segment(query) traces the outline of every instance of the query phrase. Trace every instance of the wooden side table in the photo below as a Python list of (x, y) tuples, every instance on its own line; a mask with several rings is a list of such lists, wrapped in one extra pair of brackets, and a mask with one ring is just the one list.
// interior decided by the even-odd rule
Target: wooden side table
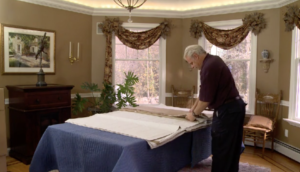
[(33, 85), (6, 86), (9, 92), (9, 109), (10, 131), (10, 150), (9, 154), (10, 156), (19, 160), (26, 164), (30, 164), (32, 157), (40, 139), (43, 133), (49, 125), (63, 123), (71, 117), (71, 89), (75, 86), (69, 85), (61, 85), (51, 84), (46, 86), (40, 87)]

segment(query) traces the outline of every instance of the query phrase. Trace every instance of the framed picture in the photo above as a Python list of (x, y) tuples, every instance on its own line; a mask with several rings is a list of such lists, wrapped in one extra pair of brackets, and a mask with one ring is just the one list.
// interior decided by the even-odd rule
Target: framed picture
[[(2, 54), (3, 74), (35, 74), (39, 72), (41, 65), (43, 70), (47, 74), (55, 74), (55, 31), (43, 30), (36, 29), (32, 28), (27, 28), (9, 25), (1, 24), (1, 44)], [(40, 51), (42, 48), (43, 52), (41, 54)], [(43, 46), (41, 46), (41, 42), (43, 42)]]

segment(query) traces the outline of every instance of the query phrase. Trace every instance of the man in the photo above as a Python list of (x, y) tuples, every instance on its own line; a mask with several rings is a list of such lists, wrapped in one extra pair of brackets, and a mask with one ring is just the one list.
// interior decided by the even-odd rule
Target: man
[(214, 109), (212, 128), (211, 134), (212, 136), (212, 153), (213, 155), (212, 172), (238, 172), (242, 138), (243, 132), (243, 125), (245, 114), (245, 104), (240, 97), (230, 70), (220, 57), (211, 55), (205, 52), (205, 51), (200, 45), (191, 45), (185, 48), (184, 59), (188, 62), (192, 69), (196, 68), (196, 69), (200, 70), (200, 74), (201, 84), (199, 94), (199, 98), (195, 103), (188, 114), (186, 115), (186, 119), (193, 121), (195, 120), (195, 115), (199, 115), (206, 107)]

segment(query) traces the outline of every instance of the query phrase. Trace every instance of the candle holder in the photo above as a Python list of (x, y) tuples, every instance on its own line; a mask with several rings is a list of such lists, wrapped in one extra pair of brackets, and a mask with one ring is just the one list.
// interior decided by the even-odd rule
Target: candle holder
[(73, 54), (72, 49), (72, 42), (70, 42), (69, 47), (69, 61), (71, 64), (72, 65), (77, 61), (79, 61), (80, 44), (78, 41), (77, 48), (77, 57), (73, 56), (75, 57), (72, 57), (72, 52)]
[(79, 58), (74, 57), (70, 56), (69, 58), (69, 62), (70, 62), (72, 66), (74, 62), (75, 64), (75, 62), (80, 60), (79, 59)]

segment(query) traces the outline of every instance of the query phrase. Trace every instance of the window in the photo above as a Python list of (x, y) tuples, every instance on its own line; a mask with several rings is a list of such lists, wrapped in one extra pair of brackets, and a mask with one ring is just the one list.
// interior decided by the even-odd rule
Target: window
[(290, 101), (289, 112), (289, 118), (290, 120), (294, 120), (300, 122), (300, 33), (299, 29), (295, 27), (292, 34), (292, 43), (291, 62), (291, 67), (290, 86), (290, 98), (289, 103)]
[[(161, 38), (154, 44), (150, 47), (146, 49), (142, 50), (136, 50), (126, 46), (119, 40), (117, 36), (114, 36), (112, 41), (113, 43), (113, 84), (119, 84), (124, 82), (125, 77), (124, 72), (132, 71), (136, 75), (139, 77), (139, 82), (135, 86), (135, 94), (136, 100), (138, 104), (158, 104), (160, 103), (165, 104), (165, 72), (166, 66), (165, 62), (166, 54), (166, 40)], [(132, 31), (137, 32), (144, 31), (155, 27), (159, 25), (148, 24), (126, 23), (122, 26)]]
[[(235, 47), (228, 50), (224, 50), (219, 48), (212, 44), (206, 39), (204, 37), (199, 39), (199, 43), (206, 51), (208, 53), (215, 55), (217, 55), (222, 58), (227, 65), (231, 72), (235, 81), (238, 90), (240, 95), (247, 104), (246, 111), (247, 114), (254, 114), (254, 107), (256, 79), (255, 80), (256, 74), (256, 48), (257, 38), (253, 34), (249, 33), (245, 40)], [(232, 20), (230, 21), (215, 22), (205, 23), (215, 28), (224, 29), (230, 29), (235, 28), (243, 24), (241, 20)], [(200, 77), (198, 72), (198, 82), (200, 86)]]

